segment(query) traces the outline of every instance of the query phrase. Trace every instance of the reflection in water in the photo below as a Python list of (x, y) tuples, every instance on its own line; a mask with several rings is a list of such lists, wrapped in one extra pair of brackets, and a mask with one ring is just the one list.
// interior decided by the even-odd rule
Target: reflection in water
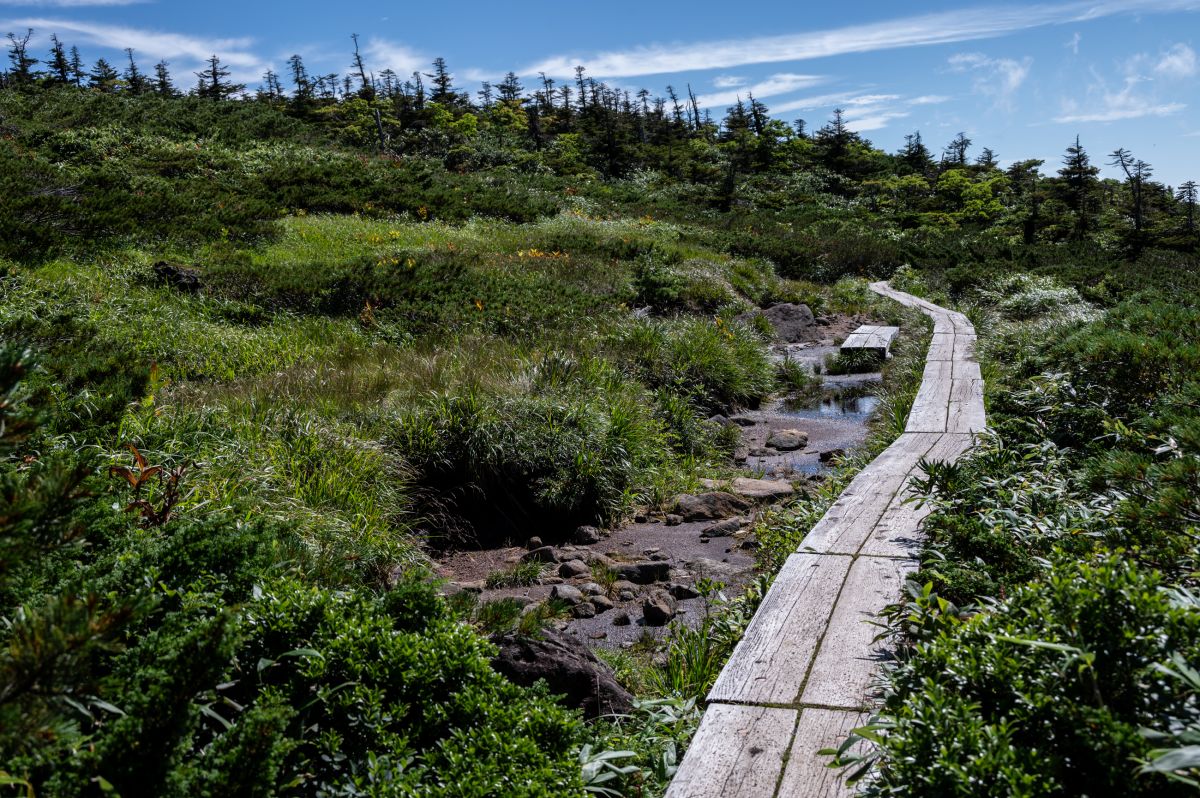
[(879, 403), (879, 399), (873, 392), (877, 386), (870, 384), (849, 386), (827, 387), (818, 397), (799, 401), (791, 400), (784, 403), (784, 410), (799, 417), (818, 418), (842, 418), (858, 420), (864, 420), (875, 410)]

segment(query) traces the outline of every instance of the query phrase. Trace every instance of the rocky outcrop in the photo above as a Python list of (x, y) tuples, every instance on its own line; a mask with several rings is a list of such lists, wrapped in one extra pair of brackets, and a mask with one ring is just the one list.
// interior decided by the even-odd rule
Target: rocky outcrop
[(500, 650), (492, 663), (493, 667), (511, 681), (522, 686), (531, 686), (539, 680), (545, 680), (551, 693), (562, 696), (561, 702), (566, 706), (582, 710), (585, 716), (591, 718), (613, 713), (629, 713), (633, 707), (633, 696), (617, 682), (610, 668), (595, 657), (583, 642), (546, 629), (538, 639), (512, 634), (493, 636), (492, 640)]
[(727, 492), (716, 491), (697, 495), (681, 494), (675, 498), (675, 512), (686, 522), (723, 519), (745, 512), (750, 506), (743, 498)]
[(807, 432), (795, 429), (779, 429), (771, 432), (766, 442), (767, 446), (778, 451), (794, 451), (804, 448), (808, 443), (808, 436)]
[(756, 310), (738, 317), (744, 320), (749, 320), (756, 315), (766, 319), (774, 330), (776, 341), (788, 343), (797, 343), (818, 341), (822, 336), (813, 313), (807, 305), (791, 303), (780, 303), (763, 310)]

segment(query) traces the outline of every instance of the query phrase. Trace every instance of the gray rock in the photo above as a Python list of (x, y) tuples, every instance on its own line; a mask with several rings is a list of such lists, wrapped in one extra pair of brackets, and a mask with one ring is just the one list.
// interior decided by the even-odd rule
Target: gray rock
[(820, 340), (820, 332), (816, 329), (817, 323), (811, 310), (806, 304), (782, 303), (771, 306), (765, 310), (756, 310), (738, 317), (747, 321), (754, 315), (762, 316), (769, 322), (774, 331), (776, 340), (788, 343), (799, 343)]
[(749, 519), (742, 517), (735, 517), (725, 520), (716, 522), (702, 529), (700, 533), (702, 536), (713, 537), (721, 537), (733, 534), (749, 523)]
[(732, 485), (733, 492), (748, 499), (759, 501), (770, 501), (785, 498), (794, 494), (794, 488), (787, 480), (780, 480), (755, 479), (747, 477), (738, 477), (733, 480)]
[(596, 613), (601, 613), (611, 609), (615, 606), (614, 602), (610, 599), (603, 595), (595, 595), (590, 598), (590, 602), (594, 606)]
[(553, 563), (558, 562), (559, 556), (553, 547), (547, 546), (542, 546), (527, 552), (520, 558), (521, 562), (534, 562)]
[(781, 451), (793, 451), (801, 449), (807, 446), (809, 436), (806, 432), (795, 429), (782, 429), (772, 431), (766, 442), (768, 447)]
[(582, 619), (593, 618), (597, 613), (597, 608), (591, 603), (586, 601), (575, 605), (572, 609), (572, 614), (575, 618)]
[(631, 624), (632, 622), (631, 616), (626, 612), (622, 612), (615, 613), (612, 620), (613, 625), (620, 626), (626, 626)]
[(819, 461), (826, 464), (836, 458), (839, 458), (845, 455), (845, 449), (837, 448), (820, 452), (818, 456)]
[(666, 580), (670, 578), (670, 566), (668, 562), (660, 561), (647, 561), (645, 562), (619, 564), (616, 570), (621, 579), (637, 584), (643, 585)]
[(729, 421), (740, 427), (750, 427), (755, 426), (759, 421), (753, 417), (744, 415), (739, 415), (730, 418)]
[(581, 592), (587, 597), (602, 595), (605, 591), (600, 585), (594, 582), (589, 582), (580, 586)]
[(586, 717), (593, 718), (607, 714), (632, 712), (633, 696), (617, 682), (611, 668), (596, 658), (583, 641), (557, 632), (544, 631), (537, 639), (512, 634), (493, 636), (492, 641), (500, 649), (492, 664), (495, 669), (517, 685), (531, 686), (541, 679), (547, 683), (550, 693), (562, 696), (564, 705), (582, 710)]
[(636, 590), (625, 589), (617, 592), (618, 600), (625, 602), (636, 600), (638, 594)]
[(717, 520), (737, 515), (749, 509), (750, 505), (742, 498), (730, 493), (718, 491), (696, 495), (682, 494), (675, 498), (675, 511), (686, 521)]
[(667, 526), (677, 526), (683, 523), (684, 520), (682, 516), (678, 514), (667, 514), (665, 518), (665, 522)]
[(698, 598), (701, 594), (692, 586), (681, 584), (673, 584), (667, 589), (673, 597), (678, 600), (684, 600)]
[(558, 574), (567, 579), (590, 575), (590, 568), (586, 563), (581, 560), (576, 559), (563, 562), (559, 567)]
[(575, 543), (583, 545), (588, 545), (596, 543), (600, 541), (602, 537), (601, 531), (597, 527), (586, 525), (578, 527), (575, 531), (573, 538)]
[(747, 447), (742, 447), (740, 446), (734, 450), (733, 458), (734, 462), (741, 463), (745, 462), (749, 457), (752, 451)]
[(550, 596), (553, 599), (557, 599), (563, 601), (572, 606), (578, 604), (584, 600), (582, 592), (573, 586), (563, 584), (553, 586)]
[(677, 612), (675, 599), (667, 592), (662, 590), (656, 590), (644, 600), (642, 608), (644, 618), (647, 625), (654, 626), (663, 626), (670, 622), (675, 616)]
[(537, 536), (534, 536), (529, 539), (525, 547), (529, 550), (533, 550), (541, 548), (544, 544), (541, 538)]

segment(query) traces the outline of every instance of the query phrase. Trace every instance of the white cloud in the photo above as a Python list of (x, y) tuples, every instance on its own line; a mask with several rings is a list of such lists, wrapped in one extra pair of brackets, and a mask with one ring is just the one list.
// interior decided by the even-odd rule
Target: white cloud
[(913, 105), (928, 105), (945, 103), (953, 99), (943, 95), (923, 95), (911, 99), (909, 102)]
[(774, 96), (819, 84), (826, 79), (820, 76), (786, 73), (771, 75), (765, 80), (752, 85), (735, 88), (703, 95), (697, 98), (697, 104), (702, 108), (717, 108), (731, 106), (741, 99), (745, 99), (751, 94), (757, 99)]
[(1071, 50), (1073, 55), (1078, 55), (1079, 51), (1079, 47), (1083, 36), (1079, 32), (1075, 32), (1070, 40), (1065, 45), (1066, 48)]
[(744, 85), (747, 82), (745, 77), (733, 75), (722, 75), (714, 78), (712, 83), (714, 88), (723, 89), (731, 88)]
[(949, 64), (954, 72), (975, 72), (976, 77), (973, 83), (974, 89), (979, 94), (993, 98), (996, 107), (1011, 108), (1013, 96), (1029, 76), (1033, 61), (1029, 56), (1019, 60), (1009, 58), (992, 58), (979, 53), (960, 53), (949, 57)]
[(860, 133), (881, 129), (888, 127), (892, 121), (910, 116), (908, 111), (882, 111), (881, 112), (858, 116), (851, 114), (845, 118), (846, 125), (851, 129)]
[(1106, 122), (1147, 117), (1160, 117), (1174, 114), (1184, 109), (1187, 105), (1177, 102), (1164, 102), (1138, 95), (1138, 86), (1144, 81), (1136, 76), (1128, 76), (1120, 89), (1115, 91), (1108, 90), (1103, 81), (1097, 81), (1088, 90), (1089, 100), (1083, 103), (1069, 99), (1064, 102), (1064, 112), (1054, 119), (1060, 123), (1095, 122)]
[(0, 27), (17, 28), (32, 28), (40, 34), (57, 33), (64, 38), (70, 37), (95, 46), (120, 50), (131, 47), (137, 55), (155, 60), (181, 58), (198, 64), (216, 53), (227, 67), (243, 70), (257, 70), (265, 66), (263, 59), (248, 49), (254, 41), (249, 38), (209, 39), (182, 34), (71, 20), (31, 18), (0, 22)]
[(576, 65), (583, 65), (596, 77), (623, 77), (736, 67), (742, 65), (796, 61), (855, 53), (984, 39), (1038, 27), (1081, 21), (1124, 13), (1192, 10), (1200, 7), (1200, 0), (1080, 0), (1059, 4), (997, 6), (942, 12), (833, 29), (775, 36), (694, 43), (654, 44), (621, 51), (604, 52), (590, 56), (570, 54), (549, 57), (522, 70), (522, 74), (545, 73), (558, 76), (571, 76)]
[(407, 76), (415, 71), (427, 69), (433, 60), (405, 45), (372, 36), (363, 48), (370, 67), (377, 73), (389, 68), (401, 76)]
[(1197, 72), (1197, 55), (1187, 44), (1179, 43), (1171, 47), (1163, 54), (1153, 68), (1155, 73), (1170, 78), (1184, 78), (1194, 76)]

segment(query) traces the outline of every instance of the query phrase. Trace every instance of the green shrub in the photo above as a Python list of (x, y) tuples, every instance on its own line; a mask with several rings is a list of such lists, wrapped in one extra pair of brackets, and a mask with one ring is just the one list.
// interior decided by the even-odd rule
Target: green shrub
[(885, 722), (879, 723), (884, 759), (877, 778), (864, 786), (867, 795), (965, 796), (970, 795), (1184, 795), (1189, 791), (1156, 775), (1139, 775), (1133, 763), (1151, 748), (1138, 729), (1164, 715), (1189, 716), (1194, 712), (1154, 666), (1178, 651), (1193, 659), (1200, 651), (1200, 615), (1171, 603), (1158, 578), (1115, 556), (1088, 567), (1061, 557), (1046, 580), (1014, 591), (1006, 602), (965, 621), (942, 615), (941, 626), (889, 677), (895, 691), (884, 708)]

